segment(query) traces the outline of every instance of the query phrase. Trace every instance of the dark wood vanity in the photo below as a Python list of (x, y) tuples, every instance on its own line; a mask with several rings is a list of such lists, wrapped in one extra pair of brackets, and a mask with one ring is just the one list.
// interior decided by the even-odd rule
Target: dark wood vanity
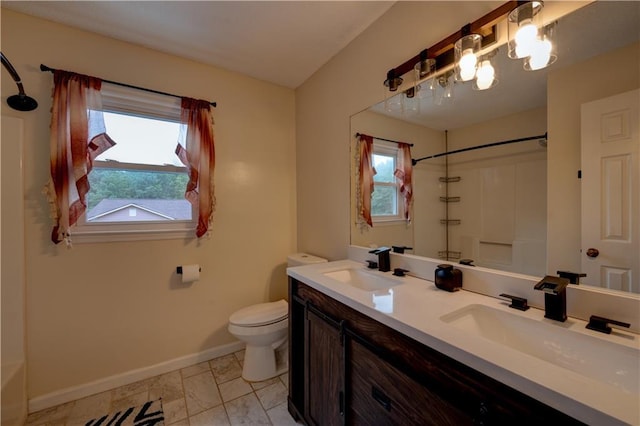
[(289, 332), (290, 342), (289, 363), (290, 369), (288, 407), (291, 414), (297, 421), (310, 425), (326, 426), (339, 425), (518, 425), (549, 424), (570, 425), (582, 423), (540, 402), (414, 340), (397, 331), (290, 277), (289, 282)]

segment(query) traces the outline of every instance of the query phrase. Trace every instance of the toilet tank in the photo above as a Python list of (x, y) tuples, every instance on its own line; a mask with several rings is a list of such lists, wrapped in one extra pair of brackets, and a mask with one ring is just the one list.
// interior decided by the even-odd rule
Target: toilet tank
[(328, 260), (320, 257), (305, 253), (296, 253), (288, 256), (287, 259), (288, 263), (288, 267), (291, 267), (312, 264), (328, 262), (326, 261)]

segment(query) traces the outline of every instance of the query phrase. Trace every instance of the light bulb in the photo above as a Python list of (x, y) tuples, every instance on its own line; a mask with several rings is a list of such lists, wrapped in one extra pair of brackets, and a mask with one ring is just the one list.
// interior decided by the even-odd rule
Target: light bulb
[(460, 76), (462, 81), (468, 81), (474, 78), (475, 74), (475, 69), (477, 62), (477, 58), (473, 53), (473, 49), (466, 49), (463, 54), (459, 62)]
[(551, 41), (544, 39), (546, 40), (539, 40), (535, 43), (529, 59), (528, 60), (529, 66), (531, 70), (537, 70), (545, 67), (549, 62), (551, 56), (552, 46)]
[(495, 70), (488, 59), (481, 62), (481, 63), (476, 74), (476, 85), (479, 90), (483, 90), (487, 89), (491, 87), (494, 81), (495, 75)]
[(537, 38), (538, 31), (537, 27), (533, 24), (531, 19), (523, 21), (515, 35), (516, 49), (516, 54), (518, 58), (522, 58), (528, 56), (530, 56), (536, 42)]

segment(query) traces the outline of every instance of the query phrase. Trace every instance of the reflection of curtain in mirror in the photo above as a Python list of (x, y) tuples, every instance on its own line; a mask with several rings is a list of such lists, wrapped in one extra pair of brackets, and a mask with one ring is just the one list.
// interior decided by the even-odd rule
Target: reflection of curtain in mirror
[(408, 222), (411, 218), (411, 208), (413, 196), (412, 177), (412, 163), (410, 147), (412, 145), (405, 143), (398, 143), (400, 152), (398, 160), (398, 166), (394, 173), (400, 184), (400, 191), (404, 199), (404, 217)]
[(358, 223), (364, 226), (365, 223), (372, 227), (371, 210), (371, 195), (373, 191), (374, 183), (373, 178), (376, 173), (375, 169), (372, 164), (373, 138), (372, 136), (360, 134), (358, 153), (359, 168), (358, 181), (356, 185), (358, 193), (357, 195)]

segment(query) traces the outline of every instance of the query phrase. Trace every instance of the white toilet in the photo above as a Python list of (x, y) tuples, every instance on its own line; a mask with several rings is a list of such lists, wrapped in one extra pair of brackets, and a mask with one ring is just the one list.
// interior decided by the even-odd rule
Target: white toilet
[[(286, 352), (288, 348), (288, 303), (282, 299), (275, 302), (257, 304), (240, 309), (230, 316), (228, 330), (238, 339), (246, 343), (242, 377), (248, 381), (263, 381), (286, 372), (288, 368), (288, 357)], [(327, 262), (326, 259), (304, 253), (299, 253), (288, 256), (288, 266), (298, 266), (317, 263)]]

